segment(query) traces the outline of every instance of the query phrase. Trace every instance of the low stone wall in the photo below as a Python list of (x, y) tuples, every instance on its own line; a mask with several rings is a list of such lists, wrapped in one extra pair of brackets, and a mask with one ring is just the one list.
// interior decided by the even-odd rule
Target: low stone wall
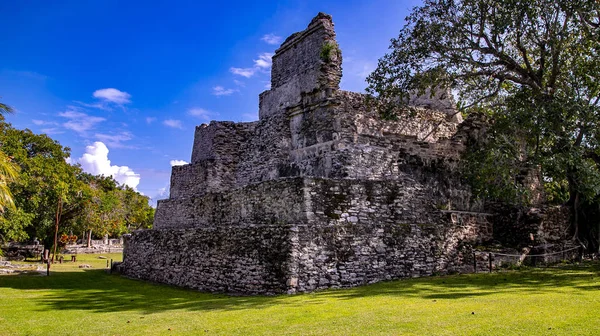
[(318, 289), (348, 287), (385, 280), (429, 275), (440, 273), (472, 271), (471, 252), (474, 245), (491, 238), (492, 230), (486, 214), (466, 214), (455, 212), (438, 212), (436, 221), (431, 223), (391, 224), (367, 225), (348, 222), (341, 224), (324, 226), (302, 225), (287, 225), (244, 227), (216, 227), (212, 228), (148, 230), (135, 232), (126, 241), (124, 260), (121, 269), (125, 276), (213, 292), (265, 294), (307, 292)]
[(126, 240), (124, 256), (124, 261), (121, 267), (122, 274), (128, 277), (147, 280), (206, 291), (251, 294), (273, 294), (287, 291), (287, 273), (291, 247), (289, 226), (262, 226), (260, 227), (223, 227), (180, 230), (154, 230), (136, 231)]
[(365, 225), (346, 224), (322, 227), (303, 226), (295, 228), (293, 256), (294, 260), (291, 268), (288, 292), (308, 292), (320, 289), (350, 287), (394, 279), (417, 277), (458, 272), (472, 272), (471, 252), (474, 246), (481, 243), (492, 236), (491, 225), (487, 219), (488, 215), (461, 215), (455, 213), (442, 215), (437, 223)]

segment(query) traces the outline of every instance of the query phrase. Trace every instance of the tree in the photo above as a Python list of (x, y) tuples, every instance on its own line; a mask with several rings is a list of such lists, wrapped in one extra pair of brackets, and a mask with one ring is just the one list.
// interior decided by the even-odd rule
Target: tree
[(487, 198), (503, 194), (489, 191), (513, 189), (505, 194), (516, 195), (524, 192), (515, 178), (516, 173), (528, 167), (538, 168), (553, 200), (563, 201), (573, 209), (574, 237), (586, 239), (579, 229), (580, 206), (584, 202), (594, 202), (600, 192), (600, 50), (600, 2), (577, 0), (518, 0), (506, 1), (484, 0), (425, 0), (423, 5), (414, 9), (397, 38), (392, 40), (391, 51), (380, 60), (377, 68), (368, 78), (368, 92), (376, 96), (387, 112), (397, 111), (386, 106), (404, 103), (409, 92), (423, 92), (431, 88), (449, 88), (456, 94), (459, 111), (465, 114), (484, 113), (491, 119), (490, 140), (473, 150), (470, 164), (472, 181)]
[[(12, 194), (9, 188), (8, 184), (16, 178), (18, 174), (18, 168), (4, 152), (0, 152), (0, 212), (3, 213), (6, 208), (15, 209)], [(0, 121), (4, 120), (4, 115), (7, 114), (14, 113), (13, 107), (0, 102)], [(2, 217), (0, 220), (5, 220)]]
[(14, 196), (16, 209), (7, 211), (7, 220), (11, 225), (4, 225), (4, 234), (20, 240), (34, 236), (44, 241), (44, 245), (51, 246), (56, 232), (56, 226), (69, 217), (64, 218), (64, 215), (75, 210), (78, 199), (78, 185), (76, 177), (82, 170), (78, 167), (69, 165), (65, 160), (70, 154), (68, 149), (46, 135), (35, 134), (29, 130), (18, 130), (6, 123), (0, 123), (0, 136), (1, 150), (9, 156), (18, 165), (21, 172), (19, 179), (9, 184)]
[(12, 107), (6, 104), (2, 103), (0, 103), (0, 115), (4, 116), (2, 115), (13, 113), (14, 111)]

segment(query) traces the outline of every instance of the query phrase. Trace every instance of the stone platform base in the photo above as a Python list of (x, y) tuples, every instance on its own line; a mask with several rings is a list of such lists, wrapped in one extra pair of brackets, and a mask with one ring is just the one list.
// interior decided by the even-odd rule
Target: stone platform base
[(432, 224), (397, 224), (365, 225), (348, 223), (326, 226), (284, 225), (150, 230), (134, 232), (126, 241), (124, 261), (121, 267), (124, 276), (212, 292), (224, 292), (238, 294), (270, 294), (307, 292), (319, 289), (350, 287), (386, 280), (458, 272), (472, 271), (471, 248), (491, 229), (485, 215), (448, 213), (440, 213), (439, 222)]

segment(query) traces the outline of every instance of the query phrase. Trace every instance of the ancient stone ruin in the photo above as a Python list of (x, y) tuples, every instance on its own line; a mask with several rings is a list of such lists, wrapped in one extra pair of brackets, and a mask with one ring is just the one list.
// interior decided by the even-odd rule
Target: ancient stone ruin
[[(474, 200), (457, 172), (457, 163), (470, 137), (476, 136), (481, 127), (476, 121), (468, 119), (463, 122), (457, 117), (450, 95), (437, 94), (411, 98), (413, 113), (396, 121), (381, 120), (378, 112), (365, 102), (366, 95), (338, 90), (342, 72), (342, 57), (336, 41), (331, 16), (319, 13), (305, 29), (287, 38), (272, 58), (271, 89), (260, 94), (259, 122), (214, 122), (196, 127), (190, 165), (173, 167), (169, 199), (159, 201), (153, 229), (134, 232), (126, 241), (122, 272), (125, 276), (208, 291), (253, 294), (293, 293), (328, 288), (351, 287), (385, 280), (453, 272), (471, 272), (478, 262), (473, 247), (495, 239), (494, 224), (501, 218), (486, 210), (485, 205)], [(527, 238), (532, 232), (539, 241), (561, 241), (562, 216), (549, 210), (549, 214), (539, 215), (522, 234)]]

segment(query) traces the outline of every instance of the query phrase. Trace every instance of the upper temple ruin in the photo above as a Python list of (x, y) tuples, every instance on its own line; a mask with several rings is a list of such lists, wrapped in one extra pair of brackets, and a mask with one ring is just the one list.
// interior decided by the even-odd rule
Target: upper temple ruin
[[(472, 272), (478, 261), (472, 250), (476, 246), (491, 241), (503, 242), (503, 234), (522, 222), (505, 220), (473, 197), (458, 173), (457, 163), (470, 138), (476, 137), (481, 127), (474, 119), (460, 120), (449, 94), (428, 95), (409, 99), (414, 113), (395, 121), (382, 120), (378, 112), (366, 104), (364, 94), (338, 90), (342, 72), (342, 54), (337, 44), (332, 17), (319, 13), (304, 30), (289, 36), (272, 57), (271, 88), (260, 95), (259, 120), (255, 122), (214, 122), (196, 127), (190, 164), (172, 167), (170, 198), (158, 202), (153, 230), (136, 231), (127, 239), (122, 272), (127, 276), (208, 291), (254, 294), (293, 293), (333, 287), (348, 287), (384, 280), (452, 272)], [(565, 213), (550, 209), (527, 220), (524, 231), (516, 234), (528, 238), (530, 233), (541, 242), (561, 241)]]

